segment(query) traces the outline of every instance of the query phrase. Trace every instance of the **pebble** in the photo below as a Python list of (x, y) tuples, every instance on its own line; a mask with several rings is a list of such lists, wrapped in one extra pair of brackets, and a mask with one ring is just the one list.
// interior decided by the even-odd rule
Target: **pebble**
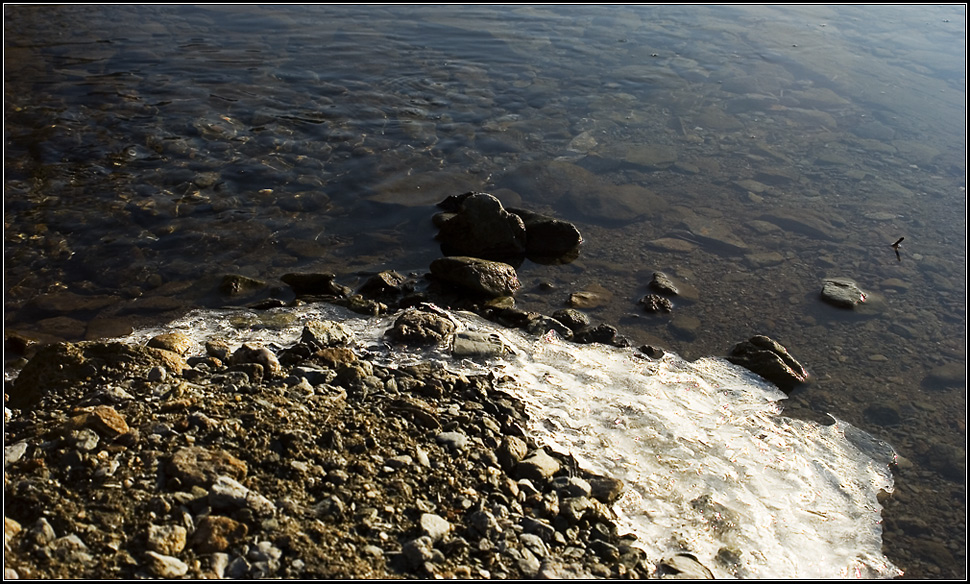
[(419, 523), (422, 531), (434, 541), (439, 541), (452, 530), (452, 525), (445, 519), (435, 514), (429, 513), (425, 513), (420, 516)]
[(4, 447), (4, 467), (20, 460), (26, 451), (28, 446), (26, 441), (19, 441), (21, 442)]
[(187, 564), (177, 558), (152, 551), (146, 551), (146, 555), (150, 569), (156, 576), (167, 579), (176, 578), (180, 578), (188, 573), (189, 567)]
[(209, 504), (216, 508), (248, 508), (261, 515), (272, 515), (275, 511), (275, 506), (272, 502), (261, 495), (249, 489), (230, 477), (224, 476), (218, 476), (212, 485), (209, 494)]
[(516, 473), (519, 478), (526, 478), (536, 482), (544, 482), (560, 470), (561, 466), (559, 461), (540, 449), (527, 458), (519, 462), (515, 468)]
[(207, 515), (198, 521), (197, 527), (192, 539), (193, 548), (201, 554), (225, 551), (233, 544), (245, 537), (248, 531), (247, 525), (229, 517), (214, 515)]
[(464, 433), (450, 431), (448, 432), (442, 432), (436, 436), (436, 442), (444, 446), (458, 450), (464, 450), (468, 444), (468, 438)]
[(153, 525), (148, 526), (148, 548), (153, 551), (169, 556), (178, 554), (183, 550), (186, 544), (187, 532), (186, 528), (178, 525)]

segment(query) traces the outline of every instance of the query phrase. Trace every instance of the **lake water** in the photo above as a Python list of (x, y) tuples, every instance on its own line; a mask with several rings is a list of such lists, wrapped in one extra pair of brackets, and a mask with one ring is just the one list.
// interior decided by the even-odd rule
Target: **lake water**
[[(578, 259), (562, 266), (522, 262), (517, 307), (548, 313), (564, 306), (571, 292), (594, 291), (601, 303), (587, 310), (596, 322), (612, 323), (637, 343), (654, 343), (689, 359), (724, 354), (737, 342), (761, 333), (781, 341), (817, 379), (782, 402), (786, 416), (828, 424), (830, 414), (891, 444), (900, 456), (893, 495), (884, 502), (884, 554), (910, 578), (961, 578), (966, 576), (966, 9), (954, 6), (861, 6), (371, 7), (5, 6), (5, 328), (43, 341), (111, 337), (177, 317), (190, 309), (231, 303), (216, 291), (222, 274), (235, 273), (274, 282), (287, 271), (330, 271), (349, 287), (382, 269), (421, 273), (441, 254), (430, 218), (439, 199), (471, 190), (491, 192), (505, 202), (573, 221), (586, 239)], [(649, 315), (638, 304), (654, 271), (664, 271), (683, 287), (671, 314)], [(867, 292), (867, 303), (851, 312), (819, 300), (823, 280), (850, 277)], [(889, 245), (904, 236), (898, 256)]]

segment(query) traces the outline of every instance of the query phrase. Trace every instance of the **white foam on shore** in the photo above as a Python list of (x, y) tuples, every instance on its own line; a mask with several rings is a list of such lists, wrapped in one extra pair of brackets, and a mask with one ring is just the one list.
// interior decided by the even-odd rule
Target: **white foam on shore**
[[(515, 377), (516, 383), (507, 389), (528, 404), (532, 434), (551, 448), (572, 454), (588, 470), (623, 480), (627, 489), (615, 506), (621, 528), (633, 533), (653, 563), (677, 551), (690, 552), (717, 577), (768, 578), (887, 578), (902, 574), (882, 553), (881, 507), (876, 498), (880, 490), (892, 491), (893, 448), (840, 420), (828, 426), (781, 416), (783, 393), (757, 376), (722, 359), (709, 358), (688, 362), (672, 354), (651, 361), (631, 349), (569, 343), (552, 333), (539, 337), (496, 326), (471, 314), (451, 314), (462, 327), (502, 335), (514, 352), (500, 359), (451, 361), (449, 367), (471, 371), (490, 371)], [(394, 317), (366, 318), (324, 303), (305, 307), (258, 312), (240, 311), (197, 311), (163, 328), (136, 332), (126, 340), (142, 343), (155, 334), (177, 330), (200, 341), (218, 336), (237, 346), (247, 340), (285, 348), (297, 341), (307, 319), (337, 319), (354, 331), (362, 347), (380, 353), (382, 360), (399, 363), (416, 358), (404, 350), (388, 348), (381, 339)], [(432, 357), (448, 361), (447, 353), (436, 352)]]

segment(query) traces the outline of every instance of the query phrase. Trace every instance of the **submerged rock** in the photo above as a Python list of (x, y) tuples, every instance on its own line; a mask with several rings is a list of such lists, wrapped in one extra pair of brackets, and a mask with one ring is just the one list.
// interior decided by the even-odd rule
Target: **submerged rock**
[(726, 358), (730, 362), (748, 369), (778, 386), (781, 390), (788, 393), (797, 386), (809, 382), (810, 376), (800, 363), (791, 356), (785, 347), (767, 336), (757, 335), (748, 340), (737, 344)]
[(282, 276), (281, 280), (290, 286), (296, 295), (300, 296), (307, 295), (336, 296), (341, 297), (349, 295), (351, 291), (350, 288), (341, 285), (334, 282), (336, 275), (328, 273), (287, 273)]
[(236, 296), (264, 288), (267, 284), (266, 282), (240, 275), (232, 274), (228, 274), (223, 277), (219, 287), (219, 291), (226, 296)]
[(439, 280), (455, 285), (477, 294), (492, 297), (510, 295), (521, 286), (514, 268), (510, 265), (500, 262), (465, 256), (443, 257), (432, 262), (430, 268), (432, 275)]

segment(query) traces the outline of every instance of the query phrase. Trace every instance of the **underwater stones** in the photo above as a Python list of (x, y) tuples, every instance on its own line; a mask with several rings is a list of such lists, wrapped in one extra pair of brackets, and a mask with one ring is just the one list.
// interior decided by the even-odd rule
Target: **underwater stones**
[(850, 309), (861, 303), (865, 302), (867, 298), (867, 294), (861, 290), (855, 282), (846, 278), (833, 278), (825, 280), (821, 292), (821, 298), (825, 301), (835, 306)]
[(236, 296), (261, 289), (266, 286), (266, 282), (240, 275), (232, 274), (223, 275), (219, 288), (220, 293), (227, 296)]
[(634, 222), (649, 214), (657, 213), (664, 210), (667, 206), (663, 199), (651, 191), (638, 185), (631, 184), (619, 185), (605, 184), (600, 186), (597, 192), (571, 192), (568, 198), (578, 211), (588, 217), (601, 223), (618, 225)]
[(746, 341), (737, 344), (726, 358), (730, 362), (743, 367), (757, 374), (778, 386), (783, 391), (788, 393), (798, 385), (808, 382), (810, 376), (800, 363), (791, 356), (785, 347), (767, 336), (757, 335)]
[(441, 224), (438, 237), (442, 242), (442, 248), (445, 253), (491, 259), (498, 259), (525, 254), (526, 248), (526, 227), (520, 217), (505, 210), (498, 199), (488, 193), (469, 193), (462, 196), (456, 214)]
[(821, 239), (836, 240), (842, 239), (838, 229), (833, 225), (828, 217), (822, 217), (818, 213), (805, 209), (790, 210), (786, 209), (776, 209), (761, 216), (760, 220), (775, 224), (786, 231)]
[(476, 294), (491, 297), (510, 295), (521, 286), (514, 268), (510, 265), (500, 262), (465, 256), (442, 257), (433, 261), (430, 266), (431, 273), (438, 280), (452, 284)]
[(964, 363), (951, 362), (946, 364), (935, 367), (927, 374), (923, 381), (923, 386), (928, 388), (935, 389), (958, 388), (966, 386), (966, 369)]
[(281, 280), (290, 286), (297, 296), (312, 295), (345, 297), (351, 293), (350, 288), (338, 284), (334, 282), (336, 275), (328, 273), (287, 273), (282, 276)]

